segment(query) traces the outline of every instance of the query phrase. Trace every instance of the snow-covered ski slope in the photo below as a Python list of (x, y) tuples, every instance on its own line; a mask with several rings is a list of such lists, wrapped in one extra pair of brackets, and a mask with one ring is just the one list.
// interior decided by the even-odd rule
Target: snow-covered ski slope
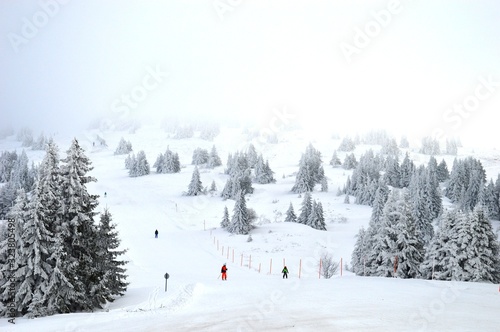
[[(197, 146), (209, 150), (214, 143), (224, 165), (213, 170), (200, 169), (202, 185), (209, 186), (213, 180), (221, 191), (228, 176), (223, 174), (228, 154), (246, 148), (248, 142), (240, 129), (223, 129), (212, 143), (196, 138), (176, 140), (160, 129), (145, 127), (132, 134), (125, 132), (88, 132), (76, 135), (94, 163), (93, 174), (99, 181), (89, 187), (89, 192), (101, 195), (99, 209), (109, 208), (118, 227), (123, 247), (129, 249), (126, 255), (130, 286), (125, 296), (108, 305), (107, 309), (89, 313), (77, 313), (33, 319), (17, 318), (15, 327), (1, 318), (0, 331), (304, 331), (498, 331), (500, 327), (500, 294), (498, 285), (490, 284), (357, 277), (346, 271), (330, 279), (318, 278), (318, 264), (321, 254), (327, 251), (348, 264), (359, 227), (367, 225), (371, 211), (369, 207), (343, 203), (344, 197), (336, 197), (337, 187), (342, 187), (350, 172), (327, 165), (339, 143), (338, 139), (313, 140), (297, 132), (281, 132), (279, 144), (262, 144), (254, 139), (255, 148), (268, 159), (277, 180), (276, 184), (254, 185), (255, 193), (248, 196), (247, 206), (255, 210), (259, 217), (250, 243), (247, 236), (231, 236), (219, 228), (224, 206), (228, 207), (231, 216), (234, 200), (223, 201), (219, 196), (186, 197), (181, 194), (187, 190), (194, 166), (190, 165), (193, 151)], [(317, 231), (303, 225), (283, 223), (284, 215), (291, 201), (298, 214), (302, 198), (290, 192), (301, 155), (309, 143), (322, 152), (326, 175), (329, 179), (329, 193), (313, 192), (313, 199), (323, 202), (328, 232)], [(167, 147), (179, 154), (183, 168), (179, 174), (156, 174), (153, 169), (149, 176), (130, 178), (124, 167), (125, 156), (113, 156), (114, 151), (121, 137), (131, 141), (135, 152), (144, 150), (151, 165)], [(474, 156), (482, 159), (489, 177), (496, 177), (500, 170), (499, 153), (495, 151), (475, 151)], [(23, 149), (11, 137), (0, 142), (0, 150)], [(106, 140), (109, 148), (93, 147), (92, 143), (97, 133)], [(55, 137), (63, 156), (71, 137)], [(220, 281), (219, 272), (223, 262), (228, 264), (228, 281)], [(280, 273), (284, 261), (290, 271), (289, 279), (283, 280)], [(39, 162), (44, 153), (28, 151), (29, 157)], [(358, 146), (355, 153), (358, 157), (368, 148), (379, 149), (374, 146)], [(415, 162), (425, 162), (429, 157), (412, 153)], [(468, 155), (472, 150), (461, 149), (459, 154)], [(165, 293), (165, 272), (170, 275)], [(447, 156), (449, 169), (454, 158)], [(154, 238), (155, 229), (159, 230), (159, 239)], [(346, 154), (338, 153), (341, 161)]]

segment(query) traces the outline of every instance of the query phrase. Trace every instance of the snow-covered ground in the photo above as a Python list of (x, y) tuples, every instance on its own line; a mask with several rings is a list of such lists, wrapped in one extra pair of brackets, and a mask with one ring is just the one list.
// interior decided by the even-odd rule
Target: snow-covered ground
[[(289, 331), (498, 331), (500, 327), (500, 290), (498, 285), (490, 284), (357, 277), (344, 269), (331, 279), (318, 278), (318, 265), (321, 254), (329, 251), (338, 262), (349, 263), (358, 227), (367, 225), (371, 211), (369, 207), (343, 203), (344, 197), (336, 197), (337, 188), (342, 187), (350, 172), (327, 165), (340, 140), (327, 139), (318, 141), (290, 132), (279, 133), (280, 143), (271, 145), (253, 141), (258, 152), (268, 159), (277, 180), (276, 184), (254, 185), (255, 193), (248, 196), (247, 206), (255, 210), (259, 217), (250, 243), (247, 236), (233, 236), (218, 228), (225, 205), (232, 215), (233, 200), (224, 201), (218, 196), (186, 197), (181, 194), (187, 190), (194, 166), (190, 165), (193, 150), (198, 147), (210, 150), (214, 143), (224, 164), (228, 154), (245, 148), (247, 142), (239, 129), (224, 129), (213, 143), (196, 138), (180, 140), (168, 138), (168, 134), (158, 129), (145, 127), (132, 134), (125, 132), (98, 132), (108, 143), (109, 148), (93, 147), (96, 132), (88, 132), (77, 137), (86, 149), (95, 168), (92, 174), (99, 180), (88, 188), (90, 192), (101, 195), (100, 211), (108, 207), (119, 230), (123, 248), (129, 248), (126, 257), (130, 285), (126, 294), (102, 310), (91, 313), (76, 313), (33, 319), (17, 318), (15, 327), (4, 319), (0, 320), (0, 331)], [(303, 225), (282, 222), (290, 201), (298, 213), (302, 199), (291, 191), (301, 154), (309, 142), (322, 152), (326, 175), (329, 179), (329, 193), (313, 192), (313, 199), (323, 202), (328, 232), (317, 231)], [(114, 156), (113, 152), (122, 136), (132, 142), (134, 153), (144, 149), (151, 165), (167, 147), (179, 154), (183, 168), (179, 174), (153, 174), (131, 179), (124, 168), (124, 156)], [(500, 171), (499, 153), (495, 151), (477, 151), (474, 156), (482, 159), (489, 176), (495, 179)], [(203, 186), (209, 186), (213, 180), (221, 191), (227, 178), (223, 173), (225, 165), (213, 170), (200, 169)], [(11, 137), (0, 142), (0, 150), (21, 149), (20, 144)], [(63, 156), (71, 137), (56, 137)], [(219, 271), (223, 263), (228, 264), (228, 281), (221, 281)], [(27, 151), (30, 158), (38, 162), (43, 156), (42, 152)], [(285, 262), (290, 272), (289, 279), (283, 280), (280, 272)], [(428, 157), (412, 153), (415, 162), (426, 162)], [(369, 147), (361, 145), (356, 151), (357, 156)], [(170, 277), (165, 291), (165, 272)], [(446, 157), (450, 169), (454, 158)], [(155, 229), (159, 230), (159, 239), (154, 238)], [(346, 154), (338, 153), (341, 161)], [(472, 151), (461, 150), (462, 155)]]

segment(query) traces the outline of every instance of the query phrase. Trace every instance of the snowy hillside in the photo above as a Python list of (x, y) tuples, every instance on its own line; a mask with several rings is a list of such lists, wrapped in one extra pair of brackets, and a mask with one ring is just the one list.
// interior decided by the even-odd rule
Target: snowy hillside
[[(341, 139), (316, 139), (298, 131), (279, 132), (279, 142), (275, 144), (262, 143), (256, 138), (250, 141), (241, 129), (224, 128), (212, 142), (198, 138), (175, 139), (163, 130), (152, 126), (139, 128), (135, 133), (110, 131), (88, 131), (76, 136), (95, 167), (91, 174), (99, 180), (88, 187), (90, 193), (100, 195), (98, 211), (109, 208), (120, 235), (122, 247), (129, 249), (125, 255), (129, 286), (126, 294), (103, 309), (90, 313), (75, 313), (33, 319), (17, 318), (15, 326), (0, 318), (0, 331), (290, 331), (499, 331), (500, 289), (496, 284), (413, 280), (393, 278), (359, 277), (346, 270), (344, 264), (350, 264), (356, 234), (361, 226), (367, 227), (372, 212), (369, 206), (344, 203), (344, 195), (337, 196), (337, 189), (343, 187), (352, 171), (332, 167), (328, 164)], [(234, 200), (222, 200), (219, 195), (228, 177), (224, 172), (228, 154), (247, 149), (249, 142), (268, 160), (277, 183), (253, 185), (255, 192), (247, 196), (247, 206), (257, 213), (256, 228), (249, 235), (232, 235), (220, 228), (224, 207), (232, 214)], [(303, 196), (291, 192), (301, 155), (310, 142), (321, 152), (325, 174), (328, 180), (328, 192), (313, 191), (313, 198), (322, 201), (327, 231), (320, 231), (301, 224), (283, 222), (290, 203), (299, 211)], [(131, 142), (135, 153), (143, 149), (150, 164), (168, 148), (179, 155), (182, 171), (172, 174), (157, 174), (153, 168), (150, 175), (131, 178), (124, 166), (126, 155), (113, 155), (121, 137)], [(211, 169), (200, 167), (200, 178), (205, 188), (215, 181), (218, 190), (214, 195), (185, 196), (195, 166), (190, 164), (195, 148), (210, 149), (215, 145), (224, 165)], [(476, 151), (461, 147), (458, 157), (473, 156), (482, 160), (488, 179), (495, 179), (500, 172), (500, 153), (496, 151)], [(319, 262), (323, 253), (329, 253), (343, 265), (332, 279), (319, 277)], [(22, 151), (21, 144), (12, 136), (0, 141), (0, 151)], [(410, 149), (410, 154), (415, 163), (426, 164), (429, 157)], [(68, 148), (72, 138), (54, 136), (62, 152)], [(380, 146), (358, 145), (354, 152), (357, 157), (369, 149), (379, 150)], [(43, 158), (44, 152), (27, 150), (28, 157), (37, 163)], [(220, 280), (220, 268), (225, 262), (228, 267), (228, 280)], [(291, 272), (288, 279), (283, 280), (281, 273), (284, 263)], [(454, 156), (437, 156), (438, 161), (444, 158), (451, 169)], [(96, 144), (97, 135), (105, 139), (107, 147)], [(165, 272), (170, 275), (165, 293)], [(347, 153), (339, 152), (342, 162)], [(158, 238), (153, 237), (156, 229), (160, 232)]]

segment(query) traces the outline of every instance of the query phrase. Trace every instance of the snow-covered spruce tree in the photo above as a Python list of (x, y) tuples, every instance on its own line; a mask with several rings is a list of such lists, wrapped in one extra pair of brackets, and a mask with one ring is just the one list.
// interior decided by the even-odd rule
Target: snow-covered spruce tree
[(291, 201), (288, 209), (286, 212), (286, 216), (284, 221), (287, 222), (297, 222), (297, 218), (292, 204)]
[(360, 157), (359, 163), (353, 172), (350, 184), (350, 186), (346, 188), (348, 194), (355, 196), (356, 200), (356, 204), (361, 204), (372, 205), (374, 200), (378, 182), (380, 177), (380, 173), (382, 165), (381, 159), (375, 156), (372, 150), (368, 150), (365, 154)]
[(500, 255), (498, 239), (494, 232), (490, 221), (484, 209), (481, 205), (477, 205), (472, 213), (468, 213), (468, 218), (461, 218), (457, 224), (454, 239), (458, 250), (455, 254), (457, 264), (453, 267), (452, 280), (497, 283), (500, 281)]
[(220, 225), (221, 225), (222, 228), (227, 230), (229, 227), (231, 223), (229, 217), (229, 215), (228, 210), (226, 205), (224, 208), (223, 217)]
[(207, 150), (200, 148), (196, 148), (193, 152), (192, 161), (192, 165), (200, 165), (207, 164), (209, 159), (209, 154)]
[(195, 166), (192, 176), (191, 182), (190, 183), (188, 187), (188, 191), (186, 193), (187, 196), (197, 196), (203, 194), (203, 187), (202, 183), (200, 179), (200, 174), (197, 166)]
[(131, 145), (130, 141), (124, 141), (126, 140), (122, 137), (120, 140), (118, 145), (114, 153), (114, 155), (119, 155), (128, 154), (132, 152), (132, 143)]
[(352, 272), (359, 276), (363, 276), (370, 275), (366, 273), (366, 260), (368, 252), (367, 241), (366, 236), (367, 238), (367, 233), (363, 227), (361, 227), (356, 236), (356, 240), (351, 258), (351, 264)]
[(480, 171), (476, 169), (472, 169), (470, 173), (469, 182), (466, 187), (465, 194), (461, 198), (459, 203), (461, 208), (466, 211), (472, 211), (477, 204), (478, 204), (481, 191), (485, 183), (485, 180), (483, 176)]
[(398, 207), (400, 196), (399, 192), (397, 190), (393, 190), (390, 194), (388, 200), (385, 204), (381, 221), (380, 229), (375, 238), (372, 250), (376, 257), (371, 263), (374, 264), (370, 267), (374, 272), (374, 276), (390, 277), (394, 277), (394, 264), (396, 257), (398, 254), (397, 247), (397, 243), (399, 231), (399, 227), (403, 217)]
[(310, 192), (305, 192), (304, 195), (300, 214), (297, 219), (297, 222), (303, 224), (307, 224), (308, 218), (312, 211), (312, 198)]
[(323, 210), (321, 202), (317, 202), (314, 200), (312, 204), (312, 209), (308, 217), (307, 221), (307, 225), (315, 229), (320, 230), (326, 231), (326, 226), (323, 214)]
[(261, 184), (267, 184), (276, 182), (273, 175), (274, 173), (271, 169), (267, 160), (265, 163), (262, 155), (258, 155), (256, 163), (254, 173), (255, 171), (255, 182)]
[(458, 220), (459, 212), (455, 210), (445, 212), (440, 216), (439, 223), (439, 227), (426, 249), (425, 258), (420, 269), (422, 277), (426, 279), (445, 280), (451, 281), (452, 276), (452, 269), (454, 257), (456, 250), (456, 244), (451, 240), (456, 231), (455, 227)]
[(438, 165), (437, 169), (437, 173), (436, 175), (439, 182), (443, 182), (447, 180), (449, 177), (449, 172), (445, 160), (443, 159)]
[[(15, 303), (18, 305), (17, 310), (22, 315), (26, 315), (30, 318), (44, 316), (52, 314), (47, 307), (47, 299), (53, 294), (47, 293), (50, 276), (53, 268), (50, 263), (50, 256), (55, 244), (54, 235), (48, 230), (44, 220), (45, 207), (41, 205), (39, 192), (35, 189), (35, 194), (32, 202), (29, 207), (30, 213), (25, 215), (25, 220), (18, 219), (17, 222), (23, 222), (20, 240), (21, 245), (16, 256), (17, 268), (15, 275), (16, 279), (21, 282), (17, 290)], [(25, 197), (20, 200), (27, 201)], [(22, 201), (20, 204), (26, 204)]]
[(256, 150), (254, 145), (251, 143), (250, 143), (246, 152), (246, 158), (248, 162), (248, 166), (251, 168), (255, 168), (257, 165), (258, 159), (259, 157)]
[(0, 156), (0, 183), (5, 183), (10, 181), (11, 174), (15, 164), (18, 158), (16, 151), (11, 152), (7, 151), (3, 151)]
[(210, 168), (214, 168), (222, 165), (222, 161), (217, 152), (215, 145), (211, 149), (208, 160), (207, 165)]
[(333, 153), (332, 157), (329, 164), (334, 167), (342, 166), (340, 165), (342, 164), (337, 154), (337, 153), (336, 149)]
[(393, 187), (398, 188), (400, 187), (401, 179), (401, 172), (398, 159), (397, 157), (388, 156), (386, 162), (386, 168), (385, 166), (386, 171), (384, 175), (385, 180), (388, 185)]
[(292, 192), (297, 193), (301, 193), (306, 192), (313, 191), (315, 184), (319, 184), (324, 177), (324, 171), (321, 158), (321, 153), (312, 146), (312, 144), (309, 144), (299, 163), (299, 170), (297, 174), (295, 183), (291, 190)]
[(124, 265), (128, 263), (127, 261), (119, 260), (119, 256), (125, 254), (127, 250), (118, 250), (120, 242), (116, 228), (116, 224), (112, 223), (112, 216), (107, 208), (101, 215), (99, 223), (96, 243), (99, 250), (97, 254), (98, 261), (96, 262), (97, 270), (96, 278), (99, 282), (92, 291), (97, 306), (101, 306), (108, 302), (113, 302), (116, 296), (123, 296), (127, 289), (128, 283), (125, 281), (127, 277)]
[(215, 181), (216, 180), (213, 180), (210, 186), (209, 192), (211, 193), (215, 193), (217, 191), (217, 187)]
[(349, 154), (347, 154), (344, 160), (343, 164), (343, 168), (347, 170), (355, 169), (358, 163), (354, 154), (352, 153)]
[(229, 224), (228, 231), (231, 233), (241, 235), (245, 235), (249, 234), (249, 233), (252, 228), (248, 214), (244, 192), (240, 190), (235, 203), (234, 207), (230, 225)]
[(499, 194), (500, 193), (496, 192), (495, 185), (492, 179), (484, 189), (484, 195), (483, 200), (479, 202), (487, 209), (489, 216), (493, 219), (500, 219), (500, 205)]
[(424, 240), (421, 236), (416, 227), (416, 223), (414, 219), (412, 211), (411, 198), (408, 190), (403, 189), (402, 200), (399, 205), (400, 207), (402, 218), (397, 236), (397, 249), (398, 265), (396, 275), (401, 278), (416, 278), (420, 276), (420, 267), (424, 259)]
[(62, 210), (62, 218), (63, 222), (60, 233), (64, 242), (65, 250), (70, 268), (65, 275), (77, 291), (83, 292), (84, 297), (69, 307), (73, 310), (91, 310), (99, 305), (93, 297), (94, 293), (94, 288), (98, 286), (99, 281), (96, 277), (100, 271), (96, 265), (98, 249), (96, 241), (98, 230), (94, 222), (95, 210), (98, 204), (97, 200), (98, 196), (89, 194), (86, 185), (97, 180), (87, 174), (93, 169), (90, 161), (76, 139), (73, 139), (66, 158), (62, 160), (65, 164), (61, 166)]
[(133, 176), (141, 176), (148, 175), (150, 172), (150, 167), (146, 157), (145, 152), (142, 150), (138, 152), (136, 159), (136, 174)]
[(181, 171), (180, 161), (178, 153), (176, 153), (172, 152), (168, 147), (164, 155), (164, 166), (165, 172), (163, 173), (177, 173)]
[(415, 166), (413, 162), (409, 157), (409, 153), (406, 153), (404, 158), (400, 166), (400, 176), (401, 180), (399, 188), (403, 188), (408, 187), (410, 183), (410, 181), (415, 169)]

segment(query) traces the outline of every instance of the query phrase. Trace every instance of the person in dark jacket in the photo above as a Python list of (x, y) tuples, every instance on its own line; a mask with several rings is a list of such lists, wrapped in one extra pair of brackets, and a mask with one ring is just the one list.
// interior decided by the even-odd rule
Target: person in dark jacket
[(285, 265), (282, 271), (283, 275), (283, 278), (288, 278), (288, 274), (289, 272), (286, 266)]
[(155, 230), (155, 238), (158, 238), (158, 230)]
[(226, 264), (224, 264), (221, 269), (222, 279), (223, 280), (227, 280), (227, 269)]

